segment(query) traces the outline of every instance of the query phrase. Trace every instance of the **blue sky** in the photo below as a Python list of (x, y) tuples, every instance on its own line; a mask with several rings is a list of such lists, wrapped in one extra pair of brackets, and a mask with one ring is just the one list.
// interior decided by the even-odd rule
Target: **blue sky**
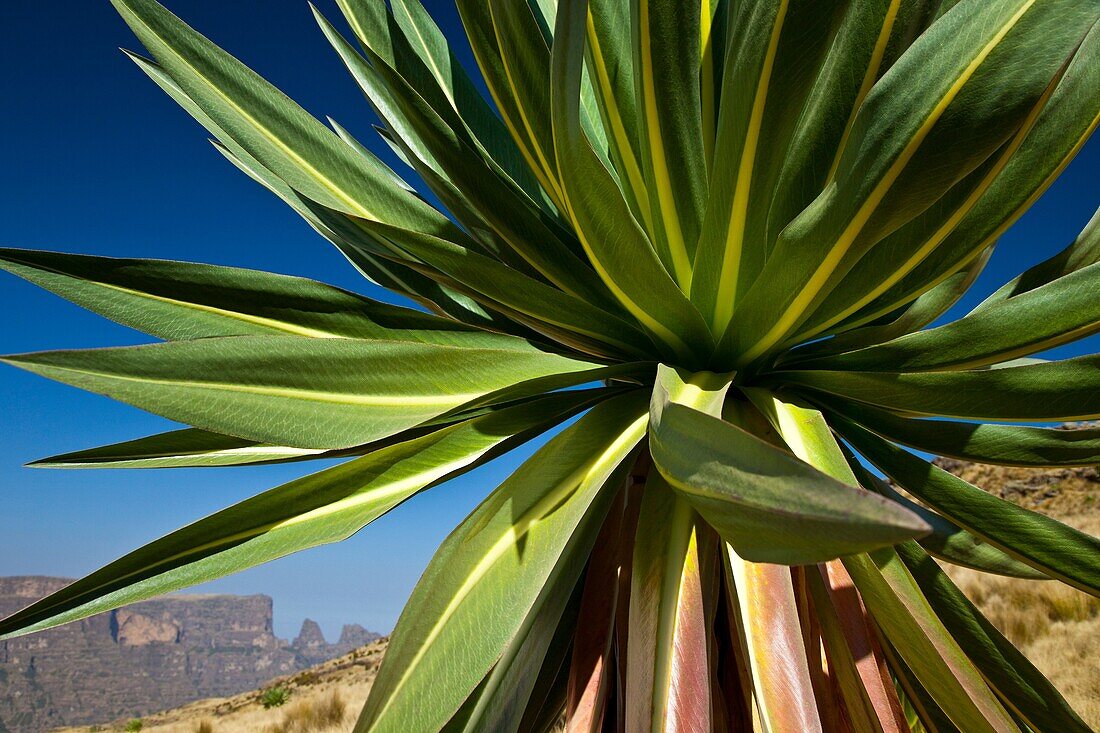
[[(0, 245), (122, 256), (167, 258), (249, 267), (315, 278), (377, 297), (388, 297), (359, 277), (332, 248), (280, 202), (232, 168), (207, 144), (205, 133), (116, 49), (139, 47), (106, 0), (57, 0), (48, 3), (6, 2), (0, 10), (0, 95), (5, 109), (0, 121)], [(42, 471), (20, 467), (41, 456), (150, 434), (171, 427), (163, 419), (9, 368), (0, 369), (0, 512), (0, 575), (29, 574), (79, 576), (178, 526), (311, 470), (316, 464), (238, 469), (162, 471)], [(437, 543), (526, 453), (521, 451), (407, 503), (346, 542), (303, 553), (200, 587), (209, 592), (268, 593), (276, 599), (276, 632), (293, 636), (305, 615), (317, 619), (331, 639), (346, 621), (387, 632)], [(318, 30), (304, 0), (168, 0), (169, 7), (261, 73), (317, 116), (331, 115), (387, 158), (388, 152), (371, 134), (369, 108)], [(1092, 140), (1053, 188), (1007, 234), (975, 289), (960, 308), (968, 307), (1019, 271), (1061, 249), (1087, 221), (1099, 199), (1094, 171), (1100, 169), (1100, 140)], [(8, 275), (0, 275), (0, 353), (141, 343), (148, 338), (100, 319)], [(452, 2), (427, 0), (429, 8), (453, 38), (459, 28)], [(331, 0), (317, 3), (333, 21), (339, 17)], [(1059, 355), (1082, 353), (1080, 344)]]

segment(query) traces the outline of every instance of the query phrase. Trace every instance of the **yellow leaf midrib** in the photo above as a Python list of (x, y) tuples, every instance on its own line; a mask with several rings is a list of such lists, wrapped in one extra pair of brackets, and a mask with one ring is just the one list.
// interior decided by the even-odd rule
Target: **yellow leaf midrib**
[(826, 185), (834, 179), (853, 127), (856, 116), (863, 101), (866, 97), (877, 78), (893, 28), (900, 5), (901, 0), (891, 0), (885, 15), (862, 82), (844, 128), (842, 135), (826, 178)]
[(371, 395), (331, 392), (309, 389), (168, 379), (115, 374), (74, 367), (30, 362), (30, 366), (36, 371), (73, 374), (109, 381), (161, 386), (180, 389), (192, 389), (219, 392), (240, 393), (305, 401), (354, 406), (397, 407), (454, 407), (481, 397), (488, 392), (456, 393), (445, 395)]
[[(499, 53), (499, 57), (506, 80), (512, 92), (511, 97), (526, 134), (526, 139), (530, 144), (530, 151), (527, 145), (521, 145), (521, 151), (528, 160), (529, 165), (540, 181), (556, 206), (560, 209), (563, 197), (562, 188), (555, 176), (556, 169), (551, 167), (542, 146), (541, 142), (536, 135), (522, 100), (519, 95), (513, 72), (506, 54), (499, 26), (495, 17), (491, 1), (485, 5), (488, 9)], [(505, 113), (503, 118), (511, 131), (514, 139), (518, 142), (522, 139)], [(486, 81), (499, 109), (503, 112), (504, 108), (500, 103), (499, 97), (486, 76)], [(531, 158), (532, 153), (537, 160)]]
[(653, 233), (651, 204), (642, 173), (635, 154), (633, 142), (629, 138), (618, 107), (618, 103), (608, 73), (602, 49), (595, 27), (593, 18), (590, 11), (587, 20), (586, 29), (589, 49), (591, 50), (596, 72), (596, 78), (605, 102), (603, 106), (609, 120), (613, 139), (622, 158), (631, 191), (638, 200), (638, 208), (644, 221), (647, 232)]
[[(123, 582), (132, 577), (206, 551), (247, 541), (275, 531), (360, 507), (382, 498), (398, 496), (403, 492), (416, 489), (418, 485), (425, 486), (455, 470), (462, 468), (486, 453), (491, 445), (463, 455), (460, 459), (413, 474), (401, 480), (387, 484), (374, 491), (361, 489), (353, 495), (302, 514), (256, 527), (191, 548), (160, 560), (155, 565), (142, 568), (112, 579), (112, 583)], [(84, 593), (93, 593), (103, 588), (107, 584), (102, 584)]]
[(651, 50), (648, 5), (644, 0), (638, 3), (638, 13), (641, 69), (646, 137), (650, 151), (650, 166), (653, 172), (658, 206), (672, 263), (673, 275), (683, 292), (690, 292), (692, 277), (691, 263), (687, 250), (664, 149), (663, 135), (658, 112)]
[(314, 338), (344, 338), (342, 334), (321, 330), (268, 318), (193, 302), (183, 301), (173, 298), (135, 290), (110, 283), (95, 281), (95, 285), (131, 296), (154, 301), (191, 310), (195, 310), (276, 330), (295, 335)]

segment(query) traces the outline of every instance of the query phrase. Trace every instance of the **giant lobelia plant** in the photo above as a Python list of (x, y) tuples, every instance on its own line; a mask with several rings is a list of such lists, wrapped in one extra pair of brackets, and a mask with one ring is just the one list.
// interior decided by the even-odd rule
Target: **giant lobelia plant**
[(225, 509), (137, 550), (0, 623), (4, 637), (40, 630), (350, 536), (400, 503), (546, 432), (555, 432), (445, 540), (410, 597), (356, 731), (548, 731), (564, 717), (569, 731), (1087, 731), (1052, 685), (956, 589), (936, 560), (1004, 575), (1055, 580), (1100, 593), (1100, 541), (993, 496), (929, 464), (924, 453), (1023, 467), (1100, 464), (1100, 430), (1014, 425), (1100, 417), (1100, 357), (1024, 358), (1100, 331), (1100, 226), (1096, 219), (1061, 253), (1019, 275), (962, 318), (929, 329), (972, 285), (1001, 234), (1045, 189), (1086, 141), (1100, 115), (1099, 10), (1095, 0), (457, 0), (491, 105), (417, 0), (338, 0), (359, 49), (318, 14), (317, 20), (379, 117), (381, 138), (449, 212), (445, 215), (339, 125), (326, 126), (152, 0), (113, 0), (155, 61), (131, 53), (134, 63), (208, 129), (223, 156), (291, 205), (368, 278), (424, 307), (395, 307), (303, 279), (221, 267), (4, 250), (2, 267), (96, 312), (164, 340), (147, 346), (9, 356), (7, 362), (194, 427), (47, 459), (37, 465), (67, 468), (217, 466), (341, 457), (348, 460)]

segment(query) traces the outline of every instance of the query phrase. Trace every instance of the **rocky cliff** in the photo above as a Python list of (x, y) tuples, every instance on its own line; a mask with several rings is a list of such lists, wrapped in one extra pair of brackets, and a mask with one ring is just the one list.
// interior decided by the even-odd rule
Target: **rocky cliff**
[[(272, 629), (272, 599), (266, 596), (172, 595), (113, 611), (34, 635), (0, 642), (0, 733), (36, 733), (59, 726), (85, 724), (125, 716), (136, 716), (206, 697), (223, 697), (249, 690), (278, 675), (291, 673), (343, 654), (379, 637), (357, 625), (345, 626), (337, 644), (326, 642), (317, 623), (307, 619), (298, 638), (290, 643), (275, 636)], [(65, 579), (39, 577), (0, 578), (0, 618), (71, 582)]]

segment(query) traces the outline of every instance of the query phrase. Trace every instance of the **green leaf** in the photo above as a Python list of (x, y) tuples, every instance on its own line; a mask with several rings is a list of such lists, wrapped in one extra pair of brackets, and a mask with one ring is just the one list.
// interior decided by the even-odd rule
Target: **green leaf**
[(1049, 467), (1058, 466), (1086, 466), (1100, 464), (1100, 429), (1084, 427), (1072, 429), (960, 422), (948, 420), (913, 420), (865, 405), (827, 398), (816, 401), (889, 440), (930, 453), (974, 462), (1001, 465)]
[[(419, 0), (398, 0), (390, 4), (390, 23), (383, 23), (370, 14), (370, 10), (384, 11), (384, 4), (375, 2), (337, 2), (354, 31), (366, 46), (377, 50), (387, 62), (415, 87), (423, 97), (437, 107), (433, 86), (439, 90), (456, 118), (469, 132), (486, 156), (497, 163), (534, 201), (542, 201), (543, 194), (506, 127), (484, 98), (452, 51), (445, 37)], [(382, 32), (388, 32), (390, 53), (385, 55), (385, 46), (379, 48), (375, 38)], [(395, 37), (393, 25), (401, 34)]]
[(0, 639), (51, 627), (239, 571), (303, 549), (346, 538), (419, 491), (453, 477), (538, 434), (601, 398), (599, 391), (559, 393), (536, 402), (488, 414), (376, 452), (263, 493), (174, 532), (131, 553), (0, 622)]
[(617, 173), (621, 190), (632, 212), (649, 236), (653, 236), (653, 216), (649, 194), (639, 160), (638, 109), (636, 105), (633, 69), (633, 50), (630, 35), (622, 32), (630, 23), (630, 0), (592, 0), (589, 5), (589, 18), (586, 24), (586, 59), (604, 128), (607, 133), (610, 158)]
[[(412, 168), (413, 165), (399, 139), (388, 127), (381, 125), (372, 125), (372, 127), (393, 154), (407, 167)], [(347, 139), (333, 119), (329, 117), (329, 123), (340, 136), (343, 139)], [(410, 187), (410, 190), (415, 190)]]
[(815, 466), (821, 466), (826, 473), (843, 481), (882, 495), (916, 515), (931, 528), (931, 532), (917, 540), (921, 545), (935, 551), (951, 562), (1015, 577), (1045, 577), (1039, 572), (968, 533), (941, 516), (909, 500), (869, 473), (843, 446), (839, 446), (822, 414), (817, 411), (786, 402), (759, 390), (747, 390), (751, 399), (765, 412), (797, 456)]
[(585, 38), (588, 4), (586, 0), (570, 0), (559, 7), (552, 60), (552, 107), (554, 132), (557, 143), (557, 164), (561, 172), (568, 212), (591, 262), (612, 293), (655, 339), (668, 347), (680, 363), (692, 364), (701, 360), (711, 344), (709, 332), (701, 316), (665, 270), (630, 211), (615, 180), (597, 156), (580, 126), (580, 88), (584, 63)]
[(470, 45), (486, 85), (505, 124), (529, 168), (558, 211), (564, 212), (559, 184), (554, 170), (547, 174), (548, 167), (540, 156), (544, 156), (542, 149), (533, 146), (524, 119), (525, 112), (521, 112), (513, 93), (509, 70), (505, 67), (490, 6), (490, 0), (455, 0)]
[(983, 370), (952, 372), (854, 372), (823, 370), (782, 371), (768, 377), (786, 384), (878, 406), (890, 410), (918, 415), (1014, 421), (1086, 420), (1100, 418), (1100, 356), (1085, 356), (1067, 360)]
[[(513, 711), (510, 700), (513, 696), (507, 682), (510, 678), (506, 676), (497, 698), (507, 701), (502, 707), (507, 715), (514, 715), (501, 730), (533, 731), (537, 733), (551, 733), (555, 730), (564, 707), (568, 677), (568, 661), (576, 628), (580, 586), (578, 584), (548, 643), (546, 654), (538, 661), (539, 665), (527, 671), (532, 677), (530, 684), (531, 690), (525, 709)], [(508, 671), (502, 669), (504, 675)]]
[(961, 179), (976, 169), (1016, 134), (1034, 110), (1095, 19), (1095, 10), (1074, 0), (1038, 4), (1032, 0), (994, 0), (962, 4), (933, 24), (874, 86), (861, 105), (832, 184), (784, 230), (769, 261), (739, 307), (739, 314), (718, 351), (747, 365), (769, 353), (809, 315), (868, 248), (928, 208)]
[(395, 185), (388, 174), (345, 144), (338, 136), (259, 76), (178, 19), (153, 0), (112, 0), (115, 8), (181, 89), (234, 141), (295, 190), (321, 204), (352, 215), (461, 239), (463, 235), (447, 218), (420, 199)]
[(883, 642), (883, 650), (894, 676), (896, 688), (905, 708), (907, 722), (912, 726), (912, 733), (962, 733), (951, 722), (917, 679), (914, 674), (887, 641)]
[[(387, 20), (379, 20), (365, 26), (353, 17), (352, 24), (357, 30), (385, 36), (385, 42), (373, 36), (362, 43), (369, 59), (364, 59), (314, 7), (313, 13), (323, 32), (384, 124), (385, 138), (409, 166), (413, 168), (454, 217), (488, 250), (517, 267), (533, 272), (489, 226), (481, 211), (469, 198), (476, 194), (461, 182), (472, 174), (455, 164), (456, 159), (492, 178), (498, 193), (502, 192), (524, 209), (534, 209), (536, 200), (523, 192), (492, 159), (486, 155), (432, 78), (422, 59), (415, 56), (399, 33), (386, 35)], [(372, 0), (369, 4), (385, 17), (385, 5)], [(396, 21), (391, 17), (387, 23), (392, 26)]]
[[(545, 136), (544, 148), (549, 154), (547, 158), (552, 176), (561, 176), (555, 167), (557, 141), (553, 138), (550, 95), (551, 85), (551, 47), (554, 41), (556, 18), (556, 0), (529, 0), (525, 3), (516, 3), (505, 0), (489, 0), (489, 5), (502, 59), (507, 72), (513, 96), (523, 111), (525, 129), (532, 131), (536, 139)], [(581, 128), (603, 164), (610, 168), (611, 164), (606, 152), (608, 145), (588, 73), (586, 68), (582, 75), (580, 120)]]
[(627, 701), (625, 728), (629, 730), (652, 729), (656, 721), (676, 721), (666, 729), (693, 731), (711, 730), (710, 658), (711, 638), (705, 598), (714, 594), (716, 538), (700, 520), (695, 511), (654, 472), (650, 472), (643, 490), (632, 563), (624, 694)]
[(513, 733), (526, 729), (520, 724), (532, 707), (542, 705), (535, 697), (564, 692), (564, 688), (552, 690), (546, 689), (558, 680), (570, 649), (580, 600), (580, 584), (573, 572), (554, 572), (535, 607), (523, 620), (515, 635), (502, 652), (499, 659), (475, 692), (476, 702), (462, 714), (462, 731), (473, 733), (489, 730), (501, 733)]
[(548, 589), (567, 576), (577, 581), (605, 516), (630, 466), (629, 458), (644, 435), (647, 422), (643, 400), (636, 394), (604, 402), (542, 447), (479, 506), (443, 543), (419, 582), (394, 631), (390, 647), (357, 726), (356, 731), (437, 730), (447, 722), (479, 684), (531, 612), (549, 602)]
[(493, 28), (507, 86), (501, 92), (510, 97), (519, 114), (520, 130), (555, 193), (560, 192), (559, 176), (555, 163), (555, 141), (551, 128), (550, 105), (550, 48), (535, 16), (535, 11), (528, 2), (513, 2), (509, 0), (485, 0)]
[(183, 429), (100, 447), (52, 456), (32, 462), (28, 466), (47, 468), (160, 468), (225, 466), (305, 460), (327, 456), (328, 452), (320, 449), (311, 449), (272, 445), (197, 429)]
[[(350, 132), (331, 117), (326, 117), (328, 124), (341, 139), (354, 150), (367, 158), (371, 158), (375, 155), (362, 143), (353, 136)], [(391, 169), (390, 170), (392, 181), (401, 188), (415, 194), (417, 190), (407, 182)], [(404, 153), (398, 149), (392, 143), (392, 139), (387, 139), (383, 134), (383, 139), (399, 158), (408, 166), (408, 161), (404, 159)]]
[(487, 398), (497, 402), (598, 379), (604, 371), (595, 365), (533, 350), (457, 347), (409, 342), (323, 339), (289, 336), (238, 336), (119, 348), (48, 352), (8, 357), (3, 361), (56, 380), (96, 392), (195, 427), (266, 443), (304, 448), (335, 449), (362, 445)]
[(791, 565), (819, 562), (843, 555), (892, 544), (928, 532), (928, 526), (909, 511), (869, 491), (832, 479), (798, 458), (725, 421), (669, 400), (670, 384), (675, 381), (675, 372), (662, 368), (655, 386), (651, 408), (651, 451), (656, 466), (672, 486), (707, 520), (743, 559), (753, 562), (771, 562)]
[[(115, 469), (142, 468), (212, 467), (286, 462), (362, 455), (397, 443), (411, 440), (438, 429), (477, 417), (501, 408), (490, 404), (447, 414), (382, 439), (363, 445), (341, 450), (308, 449), (266, 444), (192, 428), (168, 432), (124, 442), (45, 458), (29, 463), (28, 467), (68, 469), (109, 468)], [(541, 395), (507, 402), (508, 407), (543, 399)], [(604, 393), (609, 397), (622, 387), (605, 388)]]
[(789, 339), (795, 341), (813, 338), (827, 331), (840, 330), (840, 324), (850, 319), (857, 319), (861, 307), (873, 302), (878, 295), (888, 292), (910, 272), (935, 253), (945, 239), (973, 207), (977, 205), (1027, 138), (1056, 87), (1056, 78), (1039, 99), (1012, 138), (974, 170), (970, 172), (927, 208), (860, 254), (858, 259), (835, 286), (819, 307)]
[[(406, 165), (413, 169), (454, 219), (468, 231), (477, 244), (499, 256), (513, 256), (511, 264), (523, 266), (523, 261), (510, 252), (488, 227), (465, 193), (456, 186), (437, 158), (431, 146), (406, 113), (401, 94), (407, 95), (433, 120), (438, 120), (440, 107), (445, 108), (444, 121), (439, 123), (449, 136), (457, 136), (470, 147), (476, 147), (476, 143), (469, 137), (461, 120), (456, 119), (448, 103), (440, 98), (439, 91), (418, 58), (411, 62), (419, 72), (411, 83), (391, 67), (397, 60), (386, 61), (393, 56), (379, 51), (377, 38), (363, 42), (369, 61), (356, 51), (316, 8), (311, 5), (316, 21), (358, 85), (383, 125), (377, 128), (388, 145)], [(436, 93), (422, 95), (409, 86), (418, 80), (428, 84)], [(398, 55), (405, 59), (410, 53), (398, 35), (396, 42), (404, 52)], [(475, 165), (484, 169), (486, 161), (477, 153)], [(385, 4), (372, 1), (368, 4), (384, 12)], [(385, 29), (386, 21), (379, 21), (380, 26), (372, 26), (372, 30)], [(353, 20), (352, 27), (361, 28)]]
[[(379, 285), (408, 296), (430, 309), (464, 323), (477, 326), (485, 326), (512, 333), (524, 333), (524, 328), (503, 318), (490, 316), (475, 303), (402, 264), (379, 260), (375, 253), (388, 250), (391, 246), (333, 216), (322, 222), (313, 209), (318, 205), (308, 201), (231, 139), (157, 64), (134, 54), (128, 56), (156, 83), (216, 138), (215, 148), (235, 166), (280, 198), (296, 211), (319, 233), (335, 245), (364, 276)], [(396, 174), (382, 166), (384, 174), (396, 181)]]
[(938, 565), (910, 543), (903, 543), (896, 550), (923, 591), (933, 609), (992, 687), (1009, 707), (1036, 731), (1060, 731), (1086, 733), (1090, 729), (1071, 708), (1058, 691), (981, 613), (962, 593)]
[(236, 268), (157, 260), (121, 259), (25, 250), (0, 249), (0, 267), (101, 315), (154, 336), (171, 340), (244, 335), (292, 335), (326, 338), (336, 337), (414, 341), (456, 346), (489, 345), (527, 349), (534, 348), (519, 339), (476, 331), (463, 324), (406, 308), (378, 302), (307, 279)]
[(882, 344), (810, 363), (811, 368), (904, 372), (973, 368), (1006, 361), (1035, 353), (1086, 337), (1100, 330), (1100, 267), (1098, 263), (1065, 275), (1051, 282), (984, 308), (980, 311), (939, 327), (907, 335)]
[(905, 507), (925, 521), (933, 529), (930, 534), (916, 541), (920, 546), (941, 560), (989, 573), (1035, 580), (1047, 580), (1048, 576), (968, 532), (944, 517), (910, 500), (898, 492), (887, 482), (877, 478), (859, 463), (858, 459), (841, 446), (850, 467), (862, 486), (885, 496)]
[[(781, 170), (769, 208), (766, 240), (768, 252), (773, 247), (780, 231), (816, 198), (835, 176), (840, 157), (846, 151), (860, 106), (875, 83), (890, 68), (927, 26), (939, 0), (892, 0), (888, 2), (844, 3), (835, 22), (835, 31), (826, 53), (815, 69), (816, 74), (797, 120), (797, 126), (782, 157)], [(746, 38), (743, 43), (756, 45), (761, 42), (759, 38)], [(810, 12), (817, 9), (818, 2), (806, 5)], [(800, 46), (793, 44), (792, 50), (796, 55)]]
[(332, 243), (364, 277), (378, 285), (405, 295), (433, 312), (473, 326), (524, 336), (535, 335), (532, 331), (498, 314), (486, 311), (476, 301), (438, 281), (446, 279), (430, 268), (413, 269), (414, 263), (406, 261), (406, 255), (391, 242), (373, 234), (362, 226), (362, 220), (355, 220), (308, 200), (300, 195), (250, 157), (240, 158), (228, 147), (215, 142), (215, 148), (240, 170), (277, 195), (295, 210), (320, 234)]
[[(563, 656), (560, 668), (553, 669), (558, 657), (555, 653), (541, 672), (527, 707), (519, 724), (519, 730), (534, 733), (554, 733), (559, 730), (559, 725), (565, 706), (568, 678), (568, 658)], [(566, 631), (561, 625), (558, 631)], [(568, 648), (562, 651), (568, 655)]]
[(1100, 541), (1056, 520), (999, 498), (873, 435), (842, 418), (837, 418), (835, 424), (849, 442), (903, 489), (976, 537), (1048, 575), (1093, 595), (1100, 595)]
[[(692, 264), (706, 203), (707, 173), (704, 157), (699, 76), (701, 59), (700, 3), (675, 0), (630, 0), (633, 64), (641, 166), (649, 191), (653, 225), (653, 243), (666, 269), (685, 292), (691, 290)], [(578, 28), (578, 42), (583, 45), (583, 28)]]

